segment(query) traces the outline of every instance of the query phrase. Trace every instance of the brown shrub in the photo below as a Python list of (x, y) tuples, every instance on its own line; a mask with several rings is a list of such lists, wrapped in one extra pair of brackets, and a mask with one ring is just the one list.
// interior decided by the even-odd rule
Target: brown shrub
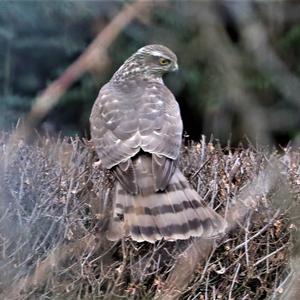
[(167, 299), (263, 299), (279, 295), (284, 289), (284, 281), (290, 273), (289, 261), (291, 240), (291, 233), (296, 226), (297, 214), (291, 215), (289, 211), (295, 211), (299, 198), (300, 176), (300, 154), (287, 148), (281, 155), (274, 152), (267, 153), (250, 145), (233, 150), (229, 148), (222, 149), (217, 142), (206, 143), (204, 136), (200, 144), (191, 143), (183, 148), (180, 167), (206, 203), (225, 215), (229, 223), (228, 234), (217, 241), (194, 239), (190, 241), (160, 242), (153, 245), (146, 243), (137, 243), (127, 239), (116, 243), (108, 242), (103, 236), (111, 209), (113, 180), (109, 172), (101, 168), (90, 144), (77, 138), (53, 139), (41, 138), (33, 145), (27, 145), (20, 141), (18, 145), (7, 145), (7, 136), (2, 134), (0, 145), (1, 170), (0, 203), (0, 250), (0, 292), (3, 299), (115, 299), (119, 298), (146, 299), (158, 298)]

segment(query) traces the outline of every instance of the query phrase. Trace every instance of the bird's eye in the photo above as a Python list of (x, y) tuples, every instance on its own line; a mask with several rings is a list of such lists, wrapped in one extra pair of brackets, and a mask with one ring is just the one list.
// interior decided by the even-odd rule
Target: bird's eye
[(168, 59), (164, 58), (160, 58), (159, 61), (160, 65), (166, 65), (170, 64), (171, 61)]

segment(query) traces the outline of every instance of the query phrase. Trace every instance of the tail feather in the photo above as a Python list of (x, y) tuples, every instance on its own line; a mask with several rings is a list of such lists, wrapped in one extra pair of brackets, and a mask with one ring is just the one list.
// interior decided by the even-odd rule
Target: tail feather
[(151, 164), (148, 157), (145, 158), (141, 158), (142, 162), (136, 162), (137, 178), (137, 183), (140, 191), (138, 195), (130, 195), (124, 190), (119, 182), (117, 183), (114, 207), (114, 211), (107, 237), (111, 240), (115, 240), (119, 239), (123, 236), (131, 236), (132, 239), (139, 242), (143, 241), (154, 242), (161, 239), (170, 240), (183, 240), (192, 237), (196, 237), (211, 238), (219, 235), (225, 231), (226, 223), (224, 219), (212, 209), (204, 206), (197, 192), (191, 188), (183, 174), (177, 168), (164, 192), (155, 192), (155, 185), (152, 173)]

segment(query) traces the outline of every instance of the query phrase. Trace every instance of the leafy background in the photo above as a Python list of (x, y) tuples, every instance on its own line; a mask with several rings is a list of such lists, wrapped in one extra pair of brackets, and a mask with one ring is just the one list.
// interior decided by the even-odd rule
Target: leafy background
[[(198, 1), (154, 1), (151, 13), (147, 17), (141, 16), (127, 26), (108, 50), (104, 68), (100, 70), (97, 66), (73, 85), (62, 98), (59, 103), (40, 124), (40, 129), (54, 134), (89, 136), (88, 116), (99, 89), (108, 80), (123, 61), (141, 46), (152, 43), (161, 43), (171, 48), (179, 56), (180, 72), (167, 76), (166, 81), (179, 102), (187, 134), (197, 141), (202, 135), (213, 135), (225, 144), (230, 137), (234, 145), (245, 137), (255, 141), (285, 145), (290, 141), (299, 142), (300, 134), (299, 104), (289, 100), (271, 76), (281, 71), (274, 68), (274, 72), (266, 72), (261, 65), (256, 64), (253, 56), (243, 41), (242, 24), (239, 20), (246, 14), (241, 1), (214, 2)], [(14, 128), (18, 120), (28, 112), (35, 97), (63, 72), (84, 50), (98, 33), (109, 23), (128, 1), (5, 1), (0, 3), (0, 128), (7, 130)], [(300, 74), (299, 55), (300, 46), (299, 1), (257, 2), (244, 1), (251, 5), (253, 21), (261, 23), (268, 36), (268, 45), (282, 61), (288, 72), (298, 79)]]

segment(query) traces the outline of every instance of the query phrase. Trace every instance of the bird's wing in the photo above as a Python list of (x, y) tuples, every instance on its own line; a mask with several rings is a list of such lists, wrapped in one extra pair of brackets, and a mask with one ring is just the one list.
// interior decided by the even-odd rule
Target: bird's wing
[(117, 89), (109, 84), (106, 85), (101, 89), (93, 107), (90, 119), (91, 127), (91, 135), (95, 145), (98, 155), (101, 160), (104, 167), (113, 169), (118, 179), (126, 191), (134, 194), (138, 192), (138, 188), (136, 184), (135, 171), (131, 159), (141, 149), (145, 152), (152, 154), (153, 175), (155, 178), (155, 190), (164, 190), (173, 174), (175, 169), (175, 165), (180, 151), (182, 131), (182, 122), (178, 105), (173, 95), (164, 85), (160, 84), (143, 85), (143, 83), (137, 83), (128, 89)]
[(166, 86), (159, 84), (151, 84), (145, 90), (143, 104), (140, 109), (140, 127), (142, 143), (141, 147), (146, 152), (150, 152), (152, 155), (152, 162), (153, 174), (155, 178), (155, 190), (164, 190), (168, 184), (175, 170), (177, 160), (179, 156), (180, 149), (182, 138), (182, 122), (179, 107), (173, 95)]
[[(137, 193), (137, 187), (135, 181), (135, 175), (131, 159), (140, 149), (140, 139), (137, 134), (139, 125), (134, 103), (120, 92), (108, 83), (101, 89), (92, 109), (90, 118), (91, 130), (91, 135), (98, 155), (104, 167), (113, 170), (118, 179), (127, 191), (134, 194)], [(138, 97), (139, 89), (136, 87), (134, 96), (132, 94), (133, 100)]]

